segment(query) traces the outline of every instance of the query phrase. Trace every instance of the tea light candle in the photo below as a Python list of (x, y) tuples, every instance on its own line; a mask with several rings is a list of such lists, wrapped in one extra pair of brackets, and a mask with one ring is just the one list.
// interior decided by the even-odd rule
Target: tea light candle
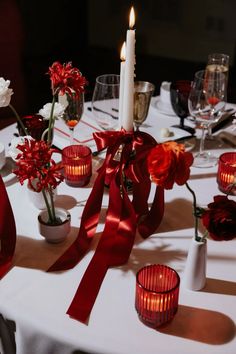
[(140, 319), (143, 323), (151, 327), (156, 328), (169, 321), (173, 318), (177, 311), (178, 307), (178, 302), (180, 279), (176, 271), (167, 266), (158, 264), (156, 265), (150, 265), (139, 270), (136, 277), (136, 287), (135, 306)]
[(222, 154), (219, 159), (218, 171), (217, 174), (217, 181), (219, 189), (224, 193), (229, 194), (236, 195), (236, 186), (232, 188), (231, 188), (233, 183), (236, 183), (236, 152), (228, 152)]
[(72, 145), (63, 149), (62, 154), (62, 160), (64, 169), (64, 173), (66, 184), (76, 187), (80, 187), (84, 186), (89, 182), (92, 172), (92, 159), (91, 150), (87, 146), (79, 145)]
[(135, 16), (133, 6), (130, 11), (129, 24), (130, 29), (127, 30), (126, 39), (126, 56), (125, 67), (124, 88), (123, 99), (122, 124), (123, 128), (127, 131), (133, 131), (133, 109), (134, 101), (133, 103), (134, 97), (134, 76), (135, 54), (135, 30), (133, 29), (135, 22)]

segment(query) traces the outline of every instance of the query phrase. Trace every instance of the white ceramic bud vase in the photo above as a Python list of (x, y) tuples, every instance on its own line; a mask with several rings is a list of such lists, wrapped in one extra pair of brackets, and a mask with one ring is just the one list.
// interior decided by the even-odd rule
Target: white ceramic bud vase
[(57, 208), (56, 206), (55, 211), (55, 213), (57, 217), (61, 219), (61, 223), (56, 225), (54, 225), (48, 224), (48, 212), (46, 209), (40, 212), (38, 216), (38, 221), (39, 231), (41, 235), (45, 238), (47, 242), (52, 243), (59, 243), (64, 241), (70, 231), (71, 225), (71, 217), (70, 213), (66, 210), (62, 208)]
[[(46, 207), (45, 199), (44, 199), (42, 191), (40, 192), (35, 191), (28, 183), (27, 185), (27, 189), (28, 197), (32, 204), (37, 208), (41, 210), (45, 209)], [(53, 194), (53, 200), (55, 203), (55, 201), (57, 194), (57, 188), (56, 188), (52, 190)], [(34, 188), (36, 189), (37, 187), (37, 178), (31, 182)], [(47, 199), (50, 200), (50, 196), (48, 191), (45, 191)]]
[(202, 289), (205, 285), (206, 281), (207, 247), (207, 240), (205, 239), (201, 241), (197, 241), (193, 238), (191, 242), (187, 257), (185, 268), (183, 276), (183, 284), (187, 289), (197, 291)]
[[(42, 210), (46, 208), (45, 199), (44, 201), (43, 193), (41, 192), (37, 192), (32, 189), (28, 186), (27, 185), (27, 189), (28, 197), (32, 204), (38, 209)], [(53, 199), (55, 202), (57, 194), (57, 189), (54, 189), (53, 192)], [(49, 194), (47, 191), (46, 194), (49, 200)]]

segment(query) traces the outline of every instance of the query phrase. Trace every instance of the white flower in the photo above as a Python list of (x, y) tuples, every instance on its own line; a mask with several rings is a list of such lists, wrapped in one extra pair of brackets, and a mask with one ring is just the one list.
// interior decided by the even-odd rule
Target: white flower
[[(43, 108), (39, 110), (39, 113), (44, 119), (49, 120), (51, 112), (52, 104), (53, 103), (48, 103), (44, 105)], [(64, 112), (65, 108), (63, 105), (57, 102), (56, 102), (54, 106), (53, 116), (54, 118), (58, 118), (62, 116)]]
[(12, 139), (8, 151), (9, 156), (15, 161), (17, 160), (17, 157), (20, 152), (21, 154), (21, 151), (15, 147), (18, 145), (23, 145), (25, 143), (25, 139), (31, 140), (35, 140), (32, 137), (27, 135), (28, 136), (23, 136), (17, 137)]
[(10, 82), (9, 80), (5, 80), (2, 76), (0, 79), (0, 107), (6, 107), (9, 105), (11, 98), (12, 93), (13, 95), (13, 90), (9, 88)]

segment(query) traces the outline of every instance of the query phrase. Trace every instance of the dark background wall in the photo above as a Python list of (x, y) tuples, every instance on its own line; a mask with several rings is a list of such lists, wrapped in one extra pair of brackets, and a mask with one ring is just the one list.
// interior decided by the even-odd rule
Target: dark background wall
[[(11, 80), (11, 86), (14, 90), (12, 102), (21, 114), (29, 114), (37, 111), (46, 103), (51, 101), (50, 81), (46, 73), (50, 65), (57, 60), (62, 62), (69, 61), (79, 68), (89, 81), (86, 94), (86, 100), (91, 99), (96, 76), (106, 73), (119, 73), (120, 61), (120, 49), (125, 38), (128, 25), (128, 18), (131, 5), (135, 7), (136, 19), (136, 66), (135, 70), (137, 79), (152, 81), (156, 87), (155, 95), (159, 93), (161, 81), (172, 81), (178, 79), (192, 79), (195, 71), (204, 68), (208, 54), (214, 52), (223, 52), (230, 55), (230, 67), (228, 100), (236, 103), (235, 68), (235, 49), (236, 27), (235, 19), (236, 5), (235, 0), (137, 0), (132, 2), (125, 0), (43, 0), (39, 1), (25, 0), (0, 0), (0, 43), (1, 47), (0, 64), (0, 76)], [(0, 109), (0, 115), (5, 117), (11, 114), (8, 109)]]

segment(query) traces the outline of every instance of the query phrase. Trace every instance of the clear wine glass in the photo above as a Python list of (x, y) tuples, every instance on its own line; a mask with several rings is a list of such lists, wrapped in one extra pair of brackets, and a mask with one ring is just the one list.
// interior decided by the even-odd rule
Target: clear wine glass
[[(228, 84), (229, 68), (229, 57), (227, 54), (221, 53), (212, 53), (208, 55), (208, 56), (206, 68), (207, 71), (213, 72), (218, 71), (222, 72), (225, 76), (226, 86), (226, 96), (225, 101), (227, 101), (227, 88)], [(213, 140), (215, 139), (213, 135), (212, 134), (212, 125), (210, 124), (208, 128), (207, 137), (207, 139)]]
[(195, 129), (191, 127), (184, 124), (185, 120), (189, 115), (188, 103), (188, 99), (191, 87), (191, 81), (189, 80), (178, 80), (176, 81), (171, 83), (170, 88), (170, 96), (172, 107), (177, 116), (180, 118), (180, 122), (178, 125), (174, 125), (172, 126), (186, 131), (193, 135), (194, 133), (195, 135)]
[(210, 152), (204, 150), (205, 133), (210, 124), (217, 122), (223, 114), (226, 102), (226, 84), (225, 75), (220, 72), (212, 72), (204, 70), (196, 72), (189, 95), (188, 104), (190, 114), (202, 128), (202, 133), (200, 143), (200, 148), (194, 159), (194, 163), (193, 166), (198, 167), (213, 167), (217, 162), (217, 158)]
[(74, 145), (74, 130), (77, 125), (81, 119), (84, 109), (84, 93), (80, 93), (79, 95), (72, 93), (72, 95), (68, 95), (67, 93), (63, 95), (58, 94), (58, 99), (59, 103), (60, 103), (66, 107), (64, 113), (61, 118), (65, 123), (69, 129), (70, 131), (70, 145)]
[(120, 76), (115, 74), (105, 74), (97, 77), (93, 93), (92, 100), (92, 111), (99, 126), (106, 130), (117, 130), (118, 126), (119, 98)]
[(151, 98), (155, 89), (155, 85), (151, 83), (146, 81), (135, 81), (134, 84), (134, 118), (133, 116), (134, 123), (136, 130), (140, 130), (139, 129), (142, 124), (146, 119), (148, 114)]

